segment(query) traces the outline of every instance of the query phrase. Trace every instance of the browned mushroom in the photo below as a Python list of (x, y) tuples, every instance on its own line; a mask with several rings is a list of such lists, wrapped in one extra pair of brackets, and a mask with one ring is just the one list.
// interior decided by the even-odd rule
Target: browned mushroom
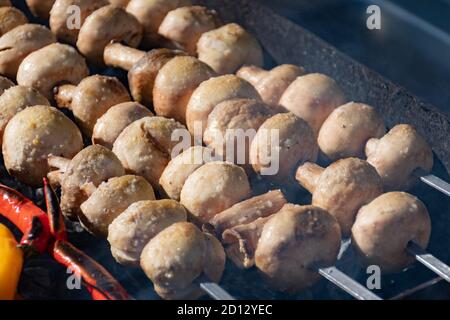
[(14, 86), (14, 83), (6, 77), (0, 76), (0, 95), (4, 93), (4, 91)]
[(135, 17), (127, 12), (122, 8), (111, 5), (107, 5), (95, 11), (89, 16), (86, 19), (79, 32), (77, 46), (80, 52), (91, 62), (99, 66), (104, 66), (103, 54), (106, 46), (112, 41), (122, 42), (132, 47), (136, 47), (140, 44), (142, 37), (142, 27)]
[(199, 59), (209, 65), (219, 74), (228, 74), (235, 73), (242, 65), (249, 65), (262, 66), (263, 62), (263, 55), (261, 46), (255, 38), (239, 25), (235, 23), (231, 23), (219, 28), (202, 34), (197, 44), (197, 51)]
[(182, 123), (186, 123), (186, 107), (193, 92), (203, 81), (207, 80), (215, 75), (214, 71), (207, 65), (194, 57), (186, 56), (177, 56), (170, 60), (161, 68), (156, 77), (153, 90), (153, 102), (155, 111), (157, 115), (173, 118)]
[(201, 35), (206, 32), (217, 28), (222, 24), (215, 10), (211, 10), (201, 6), (184, 6), (170, 11), (165, 17), (158, 29), (158, 33), (174, 43), (178, 48), (187, 52), (192, 55), (196, 55), (197, 49), (197, 43)]
[(407, 253), (406, 249), (410, 241), (413, 241), (421, 247), (425, 249), (429, 241), (431, 230), (431, 221), (427, 210), (423, 203), (417, 198), (412, 195), (402, 192), (390, 192), (380, 196), (359, 210), (356, 221), (352, 229), (352, 243), (364, 264), (369, 265), (376, 265), (380, 267), (382, 272), (387, 273), (400, 271), (414, 262), (414, 256)]
[(305, 74), (305, 70), (301, 67), (284, 63), (283, 65), (278, 66), (269, 71), (264, 70), (256, 66), (245, 66), (239, 69), (236, 75), (248, 81), (253, 85), (260, 95), (265, 103), (272, 105), (278, 105), (282, 95), (293, 81)]
[(114, 142), (122, 131), (129, 125), (135, 121), (145, 117), (153, 116), (152, 112), (137, 102), (124, 102), (111, 107), (107, 112), (98, 119), (94, 127), (92, 137), (92, 142), (95, 144), (100, 144), (110, 149), (112, 149)]
[(234, 75), (222, 75), (224, 76), (214, 77), (201, 83), (195, 91), (193, 92), (186, 109), (186, 120), (189, 131), (193, 134), (195, 133), (195, 128), (197, 127), (201, 129), (198, 133), (202, 137), (207, 125), (209, 115), (217, 104), (227, 100), (240, 98), (247, 99), (261, 100), (260, 96), (250, 83)]
[(223, 248), (218, 240), (211, 235), (202, 233), (195, 225), (187, 222), (178, 222), (163, 230), (150, 240), (143, 250), (141, 257), (140, 265), (146, 274), (152, 281), (156, 292), (165, 299), (196, 299), (204, 294), (196, 280), (204, 275), (214, 282), (220, 282), (225, 265), (225, 254)]
[(104, 147), (99, 145), (93, 145), (82, 150), (70, 160), (71, 156), (66, 158), (51, 156), (48, 160), (50, 166), (59, 170), (50, 173), (49, 177), (53, 182), (57, 182), (61, 184), (61, 209), (63, 214), (70, 219), (75, 219), (82, 214), (80, 206), (101, 183), (111, 178), (125, 175), (124, 169), (119, 160), (111, 151)]
[(217, 214), (237, 203), (251, 196), (252, 191), (245, 171), (240, 166), (225, 162), (210, 162), (205, 164), (193, 172), (186, 180), (180, 194), (180, 203), (201, 223), (207, 223)]
[(147, 53), (139, 50), (116, 43), (112, 43), (106, 47), (104, 54), (105, 63), (109, 66), (118, 67), (128, 71), (128, 79), (130, 90), (134, 100), (149, 107), (153, 105), (153, 89), (156, 76), (161, 68), (170, 60), (176, 56), (187, 54), (179, 50), (161, 49), (154, 49)]
[(33, 186), (41, 186), (42, 180), (51, 169), (47, 163), (47, 157), (51, 154), (70, 158), (76, 154), (83, 146), (81, 134), (76, 125), (61, 112), (53, 107), (47, 106), (33, 106), (25, 109), (18, 113), (10, 120), (5, 129), (3, 137), (3, 143), (2, 147), (5, 166), (9, 173), (20, 181)]
[[(108, 0), (98, 0), (94, 1), (90, 0), (56, 0), (50, 13), (50, 19), (49, 23), (52, 31), (59, 40), (72, 45), (76, 45), (79, 31), (86, 18), (96, 10), (108, 4)], [(72, 21), (71, 20), (75, 13), (76, 15), (77, 13), (76, 20)], [(75, 5), (77, 9), (77, 12), (71, 10)]]
[(0, 97), (0, 139), (4, 138), (2, 137), (7, 124), (13, 116), (27, 107), (31, 106), (42, 105), (50, 105), (49, 101), (37, 91), (30, 87), (19, 86), (15, 86), (6, 90)]
[(256, 267), (261, 271), (263, 275), (275, 289), (286, 292), (293, 293), (312, 285), (320, 279), (320, 275), (314, 270), (318, 267), (331, 266), (335, 263), (341, 244), (341, 234), (339, 225), (334, 217), (326, 211), (320, 208), (312, 206), (302, 206), (287, 204), (265, 224), (257, 245), (255, 256)]
[[(56, 42), (55, 38), (49, 29), (43, 26), (35, 24), (23, 24), (11, 30), (0, 37), (0, 74), (7, 76), (8, 78), (15, 79), (20, 65), (25, 58), (31, 53), (50, 44)], [(46, 60), (41, 60), (40, 63), (42, 63)]]
[(61, 108), (67, 108), (72, 111), (78, 124), (85, 135), (91, 137), (93, 132), (94, 127), (98, 119), (113, 106), (120, 103), (127, 102), (131, 99), (127, 90), (123, 84), (116, 78), (112, 77), (98, 75), (94, 75), (84, 79), (77, 85), (66, 84), (55, 88), (55, 98), (57, 105)]
[(372, 138), (380, 138), (385, 134), (386, 128), (383, 120), (373, 107), (360, 103), (351, 102), (335, 109), (324, 122), (319, 132), (318, 138), (318, 142), (321, 152), (328, 158), (334, 161), (340, 159), (348, 157), (364, 157), (364, 151), (367, 141)]
[(27, 24), (28, 20), (22, 11), (19, 10), (14, 7), (10, 6), (6, 6), (4, 7), (0, 7), (0, 36), (1, 36), (11, 30), (20, 25)]
[(68, 83), (76, 85), (83, 79), (88, 76), (89, 72), (85, 61), (74, 48), (67, 45), (59, 44), (51, 44), (28, 55), (23, 61), (19, 68), (17, 75), (17, 80), (19, 85), (34, 87), (50, 101), (54, 101), (54, 96), (53, 91), (56, 86), (62, 83)]
[(423, 137), (411, 125), (401, 124), (391, 129), (386, 135), (379, 139), (375, 138), (369, 140), (366, 146), (367, 161), (376, 169), (381, 177), (384, 186), (386, 190), (406, 190), (412, 187), (419, 179), (414, 174), (416, 169), (420, 169), (426, 172), (430, 172), (433, 166), (433, 154), (431, 148)]
[(127, 172), (145, 177), (152, 185), (156, 190), (161, 191), (159, 180), (164, 169), (167, 165), (171, 157), (172, 149), (180, 142), (172, 140), (172, 134), (177, 130), (188, 131), (184, 126), (172, 119), (168, 119), (163, 117), (146, 117), (132, 123), (122, 131), (114, 143), (113, 150), (122, 163)]
[(203, 139), (206, 145), (214, 150), (216, 155), (227, 161), (241, 165), (246, 169), (251, 169), (249, 155), (250, 146), (258, 130), (262, 124), (274, 114), (273, 109), (269, 106), (256, 100), (246, 99), (233, 99), (219, 103), (209, 115), (207, 125)]
[(141, 254), (146, 244), (160, 232), (175, 223), (187, 221), (187, 213), (183, 206), (173, 200), (164, 199), (156, 201), (141, 201), (133, 203), (124, 211), (109, 225), (108, 240), (111, 246), (111, 251), (115, 259), (121, 264), (128, 265), (138, 266), (140, 261)]
[(312, 129), (304, 120), (291, 113), (280, 113), (266, 120), (260, 127), (251, 145), (250, 152), (250, 161), (255, 172), (280, 183), (289, 183), (293, 180), (296, 169), (298, 165), (307, 161), (316, 162), (318, 154), (318, 146)]
[(100, 184), (99, 186), (80, 207), (82, 213), (79, 218), (85, 228), (94, 234), (106, 238), (108, 234), (108, 228), (112, 221), (124, 211), (132, 204), (139, 201), (148, 200), (156, 200), (152, 186), (142, 177), (130, 175), (124, 176), (111, 178), (106, 182)]
[(180, 7), (192, 5), (189, 0), (130, 0), (126, 10), (137, 18), (142, 25), (144, 30), (142, 45), (147, 49), (158, 47), (165, 47), (168, 41), (158, 34), (158, 29), (165, 17), (170, 11)]
[(43, 19), (49, 19), (50, 12), (55, 1), (56, 0), (26, 0), (26, 2), (31, 12), (36, 16)]
[(306, 163), (299, 167), (296, 174), (296, 178), (302, 186), (312, 193), (312, 205), (323, 208), (336, 217), (339, 224), (344, 235), (349, 235), (357, 213), (360, 208), (382, 194), (383, 188), (381, 179), (374, 168), (365, 161), (355, 158), (347, 158), (336, 162), (324, 169), (313, 163)]
[(323, 123), (334, 109), (342, 105), (347, 102), (345, 95), (334, 80), (323, 74), (314, 73), (298, 77), (295, 81), (291, 83), (282, 96), (279, 102), (281, 105), (306, 121), (311, 127), (317, 136)]

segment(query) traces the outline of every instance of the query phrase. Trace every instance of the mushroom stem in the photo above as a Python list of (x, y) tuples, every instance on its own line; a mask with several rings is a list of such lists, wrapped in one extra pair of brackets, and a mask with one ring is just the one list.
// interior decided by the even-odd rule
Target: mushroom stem
[(256, 66), (243, 66), (237, 71), (236, 75), (241, 78), (249, 82), (254, 86), (264, 77), (270, 72)]
[(91, 182), (87, 182), (89, 183), (84, 184), (80, 187), (81, 191), (89, 198), (97, 189), (97, 187)]
[(311, 193), (315, 193), (314, 192), (318, 179), (324, 170), (325, 169), (316, 164), (308, 162), (306, 162), (297, 169), (296, 175), (296, 179), (300, 184), (302, 186)]
[(137, 49), (125, 46), (119, 43), (112, 43), (105, 47), (104, 56), (104, 60), (106, 65), (120, 68), (129, 71), (139, 60), (145, 56), (145, 52)]
[(56, 188), (60, 186), (61, 184), (63, 173), (59, 170), (54, 170), (56, 171), (49, 172), (47, 175), (48, 180), (52, 188)]
[(49, 157), (48, 155), (48, 164), (50, 167), (58, 169), (59, 172), (64, 173), (69, 165), (70, 163), (70, 159), (69, 159), (62, 157), (50, 155)]
[(56, 103), (59, 108), (64, 108), (71, 109), (72, 100), (74, 93), (76, 89), (76, 86), (71, 84), (64, 84), (66, 85), (62, 85), (55, 88), (54, 97)]
[(280, 190), (274, 190), (265, 194), (251, 198), (247, 200), (240, 202), (216, 215), (214, 217), (210, 222), (213, 227), (216, 234), (220, 237), (220, 236), (224, 230), (232, 228), (239, 225), (250, 223), (260, 218), (269, 216), (279, 211), (287, 202), (283, 194)]
[(247, 269), (252, 267), (255, 263), (254, 258), (256, 248), (264, 226), (273, 216), (272, 214), (271, 216), (258, 219), (250, 223), (237, 226), (227, 230), (223, 234), (223, 243), (229, 245), (225, 248), (228, 257), (231, 259), (236, 266), (242, 269)]
[(372, 138), (368, 140), (365, 147), (365, 152), (367, 157), (368, 157), (373, 153), (374, 153), (378, 146), (378, 144), (380, 140), (376, 138)]

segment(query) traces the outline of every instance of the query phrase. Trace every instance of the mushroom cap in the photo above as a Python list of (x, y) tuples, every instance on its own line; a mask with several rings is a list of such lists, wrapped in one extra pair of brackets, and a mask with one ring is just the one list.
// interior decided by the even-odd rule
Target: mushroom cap
[[(218, 104), (209, 115), (207, 125), (203, 139), (206, 145), (214, 150), (216, 155), (223, 157), (228, 161), (242, 165), (247, 165), (250, 163), (249, 154), (250, 146), (258, 130), (262, 124), (274, 114), (273, 109), (264, 103), (256, 100), (248, 99), (235, 99), (224, 101)], [(232, 150), (232, 154), (227, 153)]]
[(183, 7), (180, 7), (168, 12), (158, 29), (158, 33), (168, 39), (174, 42), (176, 46), (192, 55), (196, 55), (197, 49), (197, 43), (201, 35), (206, 32), (217, 28), (222, 24), (217, 12), (202, 6), (187, 6)]
[(263, 101), (267, 104), (277, 106), (283, 94), (292, 82), (296, 80), (300, 76), (305, 75), (305, 70), (301, 67), (289, 64), (284, 64), (274, 68), (271, 70), (255, 84), (255, 88), (261, 96)]
[(165, 199), (154, 201), (141, 201), (133, 203), (124, 211), (109, 225), (108, 240), (111, 246), (111, 251), (116, 260), (122, 264), (139, 266), (140, 258), (142, 251), (148, 242), (160, 232), (175, 223), (182, 222), (187, 220), (187, 213), (183, 206), (176, 201)]
[(16, 85), (12, 82), (12, 81), (5, 77), (1, 76), (0, 77), (0, 94), (1, 96), (4, 92), (6, 90)]
[(173, 118), (182, 123), (186, 123), (186, 111), (187, 105), (191, 96), (194, 91), (203, 81), (207, 80), (215, 75), (214, 71), (207, 65), (194, 57), (186, 56), (177, 56), (168, 61), (160, 70), (156, 77), (153, 90), (153, 96), (154, 108), (157, 115)]
[(372, 139), (367, 143), (366, 150), (367, 160), (378, 172), (381, 177), (385, 189), (390, 190), (406, 190), (412, 187), (418, 180), (412, 173), (419, 168), (429, 173), (433, 166), (433, 154), (431, 148), (423, 137), (417, 132), (413, 126), (405, 124), (400, 124), (391, 129), (385, 136), (380, 139)]
[(131, 100), (130, 96), (126, 88), (117, 78), (99, 75), (94, 75), (86, 78), (81, 81), (76, 88), (72, 98), (71, 109), (75, 117), (76, 122), (87, 136), (91, 137), (97, 120), (109, 110), (113, 106), (120, 103), (127, 102)]
[[(49, 23), (52, 31), (59, 40), (72, 45), (76, 45), (77, 40), (80, 28), (83, 24), (86, 18), (96, 10), (108, 4), (108, 0), (98, 0), (94, 1), (90, 0), (56, 0), (51, 10)], [(79, 21), (72, 20), (75, 12), (69, 9), (73, 6), (77, 6), (79, 11)], [(75, 22), (79, 22), (80, 26), (75, 26)], [(71, 23), (76, 27), (69, 28)]]
[(7, 124), (13, 116), (27, 107), (31, 106), (42, 105), (50, 105), (49, 101), (36, 90), (30, 87), (18, 86), (14, 86), (4, 91), (4, 92), (0, 97), (0, 139), (3, 139), (3, 134)]
[(55, 1), (56, 0), (26, 0), (26, 2), (31, 12), (36, 16), (43, 19), (49, 19), (50, 15), (50, 12)]
[(89, 16), (86, 19), (79, 32), (77, 46), (80, 52), (91, 62), (99, 66), (104, 66), (103, 53), (106, 46), (112, 41), (121, 42), (131, 47), (136, 47), (140, 44), (142, 37), (142, 27), (136, 18), (127, 12), (122, 8), (111, 5), (107, 5), (95, 11)]
[(206, 148), (202, 146), (195, 146), (186, 150), (171, 160), (170, 161), (164, 170), (159, 181), (166, 194), (172, 199), (176, 200), (180, 200), (180, 194), (187, 178), (196, 170), (207, 162), (211, 161), (212, 159), (211, 149)]
[(106, 182), (101, 183), (93, 193), (80, 207), (82, 213), (79, 217), (85, 228), (94, 234), (106, 238), (108, 234), (108, 228), (112, 221), (124, 211), (132, 204), (138, 201), (149, 200), (155, 200), (155, 195), (152, 186), (142, 177), (131, 175), (116, 177), (110, 179)]
[(141, 260), (140, 264), (146, 275), (153, 281), (156, 292), (162, 297), (166, 299), (196, 299), (205, 293), (193, 282), (203, 274), (204, 274), (214, 282), (219, 282), (223, 272), (225, 264), (225, 254), (223, 248), (218, 240), (211, 235), (202, 233), (195, 225), (187, 222), (178, 222), (161, 231), (146, 245), (141, 255)]
[(219, 74), (229, 74), (234, 73), (242, 66), (246, 64), (260, 66), (263, 64), (263, 53), (260, 45), (256, 38), (236, 23), (230, 23), (214, 30), (202, 34), (197, 44), (197, 51), (199, 59), (209, 65)]
[[(4, 75), (12, 79), (16, 78), (19, 67), (26, 57), (31, 53), (52, 43), (56, 42), (56, 39), (49, 29), (43, 26), (35, 24), (22, 24), (11, 30), (0, 37), (0, 74)], [(42, 59), (39, 63), (43, 63)]]
[(178, 50), (172, 50), (164, 48), (154, 49), (149, 52), (134, 65), (128, 74), (128, 79), (130, 86), (130, 90), (134, 100), (148, 106), (153, 106), (153, 89), (156, 77), (161, 68), (170, 60), (176, 56), (185, 55), (187, 54)]
[(381, 179), (375, 169), (365, 161), (355, 158), (348, 158), (337, 161), (324, 170), (318, 179), (312, 198), (312, 204), (319, 207), (323, 208), (336, 217), (340, 225), (343, 234), (348, 235), (354, 222), (359, 209), (383, 193), (383, 188)]
[(97, 121), (93, 129), (92, 142), (95, 144), (99, 144), (111, 149), (112, 149), (114, 142), (122, 131), (129, 125), (135, 121), (145, 117), (153, 116), (153, 113), (148, 109), (142, 105), (136, 102), (123, 102), (112, 107), (101, 116)]
[(331, 78), (323, 74), (314, 73), (298, 77), (295, 81), (291, 83), (282, 96), (279, 102), (283, 107), (305, 120), (312, 128), (317, 135), (323, 123), (334, 109), (344, 104), (347, 100), (344, 94), (336, 82)]
[(50, 106), (33, 106), (25, 109), (18, 113), (10, 120), (5, 129), (3, 137), (3, 143), (2, 147), (5, 166), (10, 174), (22, 182), (34, 186), (38, 186), (42, 185), (42, 180), (50, 170), (46, 160), (49, 155), (55, 155), (70, 158), (74, 156), (83, 146), (82, 136), (75, 124), (60, 111)]
[(100, 185), (102, 182), (114, 177), (125, 175), (124, 169), (119, 160), (111, 151), (104, 147), (99, 145), (93, 145), (87, 147), (79, 152), (71, 161), (63, 175), (61, 183), (62, 194), (61, 199), (61, 205), (62, 213), (67, 217), (72, 219), (82, 214), (79, 206), (89, 198), (83, 189), (90, 184), (96, 187)]
[(62, 83), (70, 83), (76, 85), (83, 79), (88, 76), (89, 72), (84, 58), (72, 47), (62, 44), (56, 43), (47, 46), (36, 51), (27, 56), (23, 61), (18, 70), (17, 77), (17, 81), (19, 85), (28, 86), (35, 88), (50, 101), (53, 101), (53, 89), (58, 85)]
[(144, 31), (143, 38), (143, 45), (146, 47), (160, 47), (166, 40), (160, 35), (158, 35), (158, 29), (165, 17), (170, 11), (180, 7), (192, 5), (189, 0), (148, 0), (144, 1), (140, 0), (131, 0), (126, 9), (129, 13), (136, 17), (143, 27)]
[(310, 126), (302, 119), (291, 113), (281, 113), (275, 115), (264, 122), (260, 127), (250, 147), (250, 161), (255, 171), (259, 174), (264, 175), (275, 181), (283, 183), (290, 182), (294, 177), (294, 172), (299, 164), (307, 161), (314, 162), (317, 160), (318, 152), (318, 147), (314, 133)]
[(11, 4), (10, 0), (0, 0), (0, 6), (11, 6)]
[(27, 24), (28, 20), (22, 11), (21, 11), (14, 7), (10, 6), (5, 6), (7, 7), (0, 7), (0, 36), (20, 25)]
[(172, 135), (175, 130), (186, 130), (184, 126), (172, 119), (161, 117), (145, 117), (134, 122), (124, 129), (113, 144), (113, 151), (122, 163), (127, 172), (145, 177), (152, 185), (156, 189), (160, 190), (159, 180), (163, 171), (170, 159), (172, 150), (178, 143), (178, 141), (172, 141)]
[(201, 223), (206, 223), (217, 214), (237, 203), (251, 196), (252, 191), (245, 171), (240, 167), (231, 163), (223, 162), (210, 162), (205, 164), (196, 170), (186, 179), (180, 195), (181, 202), (190, 213)]
[(363, 158), (365, 146), (367, 142), (370, 138), (381, 138), (386, 132), (386, 128), (383, 120), (374, 108), (366, 104), (350, 102), (335, 109), (324, 122), (319, 132), (318, 138), (318, 142), (320, 149), (329, 159), (334, 160), (350, 157), (358, 157)]
[(129, 0), (109, 0), (109, 3), (116, 6), (123, 7), (125, 8), (128, 4), (131, 1)]
[(386, 273), (399, 271), (414, 262), (414, 257), (406, 252), (406, 248), (409, 242), (413, 241), (423, 248), (427, 247), (431, 231), (431, 224), (429, 215), (427, 210), (423, 203), (417, 198), (407, 193), (401, 192), (390, 192), (380, 196), (359, 210), (355, 223), (352, 229), (352, 242), (357, 252), (365, 264), (370, 265), (378, 265), (381, 269), (381, 271)]
[(202, 132), (199, 132), (203, 135), (207, 125), (209, 115), (216, 105), (226, 100), (241, 98), (246, 99), (262, 100), (255, 89), (249, 82), (234, 75), (224, 75), (211, 78), (201, 83), (195, 90), (190, 98), (186, 111), (186, 122), (189, 130), (193, 135), (196, 123), (202, 127)]
[(281, 291), (294, 293), (312, 285), (320, 279), (320, 275), (314, 269), (318, 267), (331, 266), (335, 263), (341, 244), (341, 234), (339, 224), (333, 216), (323, 209), (313, 206), (302, 206), (287, 204), (265, 224), (255, 252), (255, 258), (256, 266), (273, 287)]

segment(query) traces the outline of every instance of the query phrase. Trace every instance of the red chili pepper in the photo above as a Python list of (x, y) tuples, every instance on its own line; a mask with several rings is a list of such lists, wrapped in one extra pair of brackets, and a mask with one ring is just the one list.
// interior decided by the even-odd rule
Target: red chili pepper
[(18, 227), (23, 234), (23, 236), (20, 242), (20, 246), (24, 249), (26, 253), (31, 253), (27, 251), (31, 249), (32, 253), (43, 253), (47, 250), (51, 237), (48, 219), (46, 213), (39, 208), (30, 200), (15, 190), (4, 185), (0, 185), (0, 213)]

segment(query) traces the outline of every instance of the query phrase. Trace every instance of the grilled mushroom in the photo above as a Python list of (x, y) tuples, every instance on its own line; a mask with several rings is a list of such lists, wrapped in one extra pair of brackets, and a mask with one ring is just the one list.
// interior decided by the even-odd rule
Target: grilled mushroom
[(423, 248), (427, 247), (431, 231), (431, 224), (429, 215), (427, 210), (423, 203), (417, 198), (409, 194), (402, 192), (390, 192), (380, 196), (359, 210), (355, 223), (352, 229), (352, 243), (363, 262), (368, 265), (376, 265), (380, 267), (382, 271), (386, 273), (399, 271), (407, 267), (414, 261), (414, 257), (410, 255), (405, 251), (410, 241), (414, 241), (418, 245)]
[[(0, 74), (4, 75), (9, 78), (15, 79), (20, 65), (25, 58), (31, 53), (48, 45), (55, 42), (55, 38), (49, 29), (43, 26), (35, 24), (23, 24), (11, 30), (0, 37)], [(41, 64), (47, 60), (40, 60)]]
[(199, 134), (202, 136), (206, 128), (209, 114), (211, 113), (215, 106), (224, 101), (237, 98), (248, 99), (261, 100), (259, 95), (250, 83), (234, 75), (223, 75), (225, 76), (214, 77), (201, 83), (195, 91), (193, 92), (186, 109), (186, 120), (189, 131), (194, 135), (196, 126), (202, 129)]
[(225, 264), (225, 254), (223, 248), (218, 240), (211, 235), (202, 233), (195, 225), (185, 222), (178, 222), (165, 229), (155, 236), (145, 247), (141, 255), (141, 259), (140, 264), (143, 270), (153, 283), (156, 292), (165, 299), (196, 299), (204, 294), (196, 281), (204, 274), (210, 281), (219, 282), (222, 276)]
[(158, 33), (174, 43), (178, 48), (187, 52), (192, 55), (196, 55), (197, 49), (197, 43), (201, 35), (206, 32), (217, 28), (222, 24), (215, 10), (210, 10), (201, 6), (184, 6), (170, 11), (165, 17), (158, 29)]
[(380, 138), (385, 134), (386, 130), (384, 121), (374, 108), (365, 104), (351, 102), (335, 109), (325, 121), (320, 130), (318, 137), (318, 142), (321, 152), (326, 155), (329, 159), (334, 160), (350, 157), (357, 157), (362, 158), (364, 154), (365, 145), (370, 138)]
[(82, 80), (77, 86), (68, 84), (63, 85), (56, 88), (55, 100), (60, 108), (69, 108), (73, 113), (77, 122), (84, 134), (91, 137), (96, 123), (99, 118), (113, 106), (123, 102), (127, 102), (131, 99), (127, 90), (123, 84), (116, 78), (98, 75), (93, 75)]
[(28, 55), (23, 61), (19, 68), (17, 75), (17, 80), (19, 85), (28, 86), (35, 88), (50, 101), (52, 102), (54, 96), (53, 91), (56, 86), (62, 83), (67, 83), (76, 85), (83, 79), (88, 76), (89, 72), (85, 61), (74, 48), (67, 45), (59, 44), (51, 44)]
[(15, 86), (6, 90), (0, 97), (0, 139), (3, 139), (3, 134), (7, 124), (13, 116), (27, 107), (31, 106), (42, 105), (50, 105), (49, 101), (37, 91), (33, 88), (21, 86)]
[(305, 75), (305, 70), (301, 67), (284, 63), (283, 65), (278, 66), (269, 71), (264, 70), (256, 66), (245, 66), (239, 69), (236, 75), (248, 81), (253, 85), (260, 95), (266, 104), (277, 106), (283, 94), (292, 82), (296, 80), (300, 76)]
[[(108, 0), (56, 0), (50, 13), (50, 28), (57, 38), (61, 41), (72, 45), (76, 45), (79, 31), (84, 22), (88, 16), (98, 9), (108, 4)], [(79, 14), (73, 21), (71, 20), (74, 14), (74, 13)], [(76, 6), (79, 11), (72, 11), (73, 6)], [(76, 25), (77, 22), (80, 25)]]
[(123, 176), (125, 172), (118, 158), (109, 150), (103, 146), (93, 145), (82, 150), (71, 159), (71, 157), (64, 158), (62, 157), (50, 156), (48, 162), (51, 167), (59, 169), (57, 171), (51, 172), (49, 177), (52, 182), (58, 182), (61, 186), (62, 193), (61, 198), (61, 208), (62, 212), (67, 218), (74, 219), (81, 215), (80, 205), (87, 200), (90, 194), (103, 182), (111, 178)]
[(51, 169), (47, 163), (47, 157), (51, 154), (70, 158), (76, 154), (83, 146), (81, 134), (76, 125), (61, 112), (54, 108), (49, 106), (34, 106), (25, 109), (18, 113), (10, 120), (5, 129), (3, 136), (3, 143), (2, 147), (5, 166), (9, 173), (20, 181), (33, 186), (41, 186), (42, 180)]
[(282, 96), (279, 102), (283, 107), (305, 120), (311, 127), (317, 136), (323, 123), (334, 109), (342, 105), (347, 102), (345, 95), (334, 80), (323, 74), (314, 73), (298, 77), (295, 81), (291, 83)]
[(112, 149), (114, 142), (123, 130), (129, 125), (135, 121), (145, 117), (153, 116), (152, 112), (137, 102), (124, 102), (111, 107), (105, 114), (98, 119), (93, 129), (92, 140), (94, 144), (100, 144), (110, 149)]
[(4, 92), (6, 90), (14, 86), (14, 83), (6, 77), (0, 76), (0, 94), (1, 96)]
[(239, 25), (234, 23), (230, 23), (219, 28), (202, 34), (197, 44), (197, 51), (199, 59), (209, 65), (219, 74), (230, 74), (236, 72), (241, 66), (250, 64), (251, 65), (261, 66), (263, 63), (263, 55), (261, 46), (255, 38)]
[(187, 218), (186, 210), (177, 202), (173, 200), (159, 200), (157, 201), (141, 201), (133, 203), (124, 211), (109, 225), (108, 240), (111, 246), (111, 251), (115, 259), (120, 263), (126, 265), (139, 265), (142, 251), (148, 242), (160, 232), (176, 222), (185, 222)]
[(20, 25), (27, 24), (28, 20), (22, 11), (19, 10), (14, 7), (10, 6), (6, 6), (4, 7), (0, 7), (0, 36), (1, 36), (11, 30)]
[(366, 146), (367, 161), (377, 170), (382, 179), (385, 189), (390, 190), (406, 190), (412, 187), (418, 180), (415, 171), (419, 169), (426, 173), (430, 172), (433, 166), (433, 154), (431, 148), (423, 137), (411, 125), (401, 124), (391, 129), (386, 135), (379, 139), (375, 138), (369, 140)]
[(315, 269), (319, 267), (334, 265), (341, 245), (341, 234), (338, 222), (333, 216), (323, 209), (312, 206), (302, 206), (287, 204), (265, 224), (256, 249), (255, 258), (256, 266), (275, 289), (286, 292), (293, 293), (312, 285), (319, 280), (320, 276)]
[(31, 12), (36, 16), (43, 19), (49, 19), (50, 12), (55, 1), (56, 0), (26, 0), (26, 2)]
[(95, 11), (89, 16), (86, 19), (79, 32), (77, 46), (80, 52), (90, 61), (96, 65), (100, 66), (104, 66), (103, 54), (106, 46), (112, 41), (122, 42), (132, 47), (136, 47), (140, 44), (142, 37), (142, 27), (135, 17), (127, 12), (122, 8), (111, 5), (107, 5)]
[(94, 234), (103, 237), (108, 237), (108, 228), (115, 218), (119, 216), (124, 211), (132, 204), (139, 201), (148, 200), (156, 200), (152, 186), (142, 177), (129, 175), (111, 178), (106, 182), (101, 183), (99, 186), (80, 207), (82, 213), (79, 217), (85, 228)]
[(365, 161), (355, 158), (347, 158), (336, 162), (324, 169), (313, 163), (306, 163), (299, 167), (296, 174), (296, 178), (302, 186), (312, 193), (312, 204), (326, 210), (330, 213), (335, 216), (340, 225), (342, 231), (344, 235), (349, 235), (357, 213), (360, 208), (382, 194), (383, 188), (381, 179), (374, 168)]

